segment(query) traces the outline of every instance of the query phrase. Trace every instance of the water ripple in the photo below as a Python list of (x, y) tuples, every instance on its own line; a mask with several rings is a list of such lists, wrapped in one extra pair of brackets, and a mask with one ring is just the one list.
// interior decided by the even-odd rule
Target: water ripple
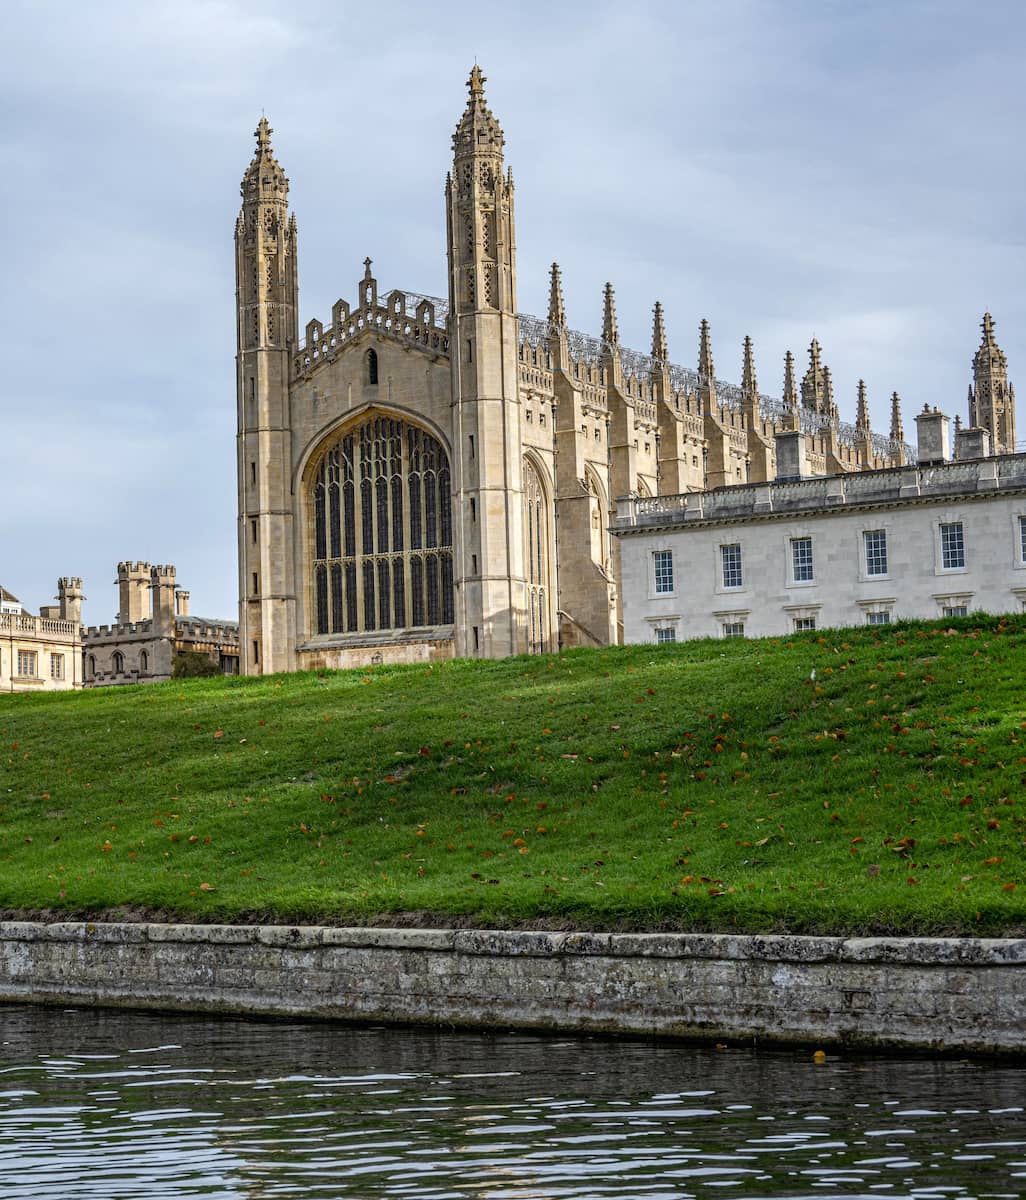
[(420, 1200), (700, 1200), (734, 1194), (750, 1200), (930, 1200), (1008, 1200), (1022, 1195), (1026, 1173), (1025, 1072), (1016, 1066), (949, 1061), (837, 1058), (816, 1065), (808, 1054), (704, 1050), (656, 1043), (408, 1031), (127, 1013), (0, 1007), (0, 1199), (5, 1200), (245, 1200), (416, 1197)]

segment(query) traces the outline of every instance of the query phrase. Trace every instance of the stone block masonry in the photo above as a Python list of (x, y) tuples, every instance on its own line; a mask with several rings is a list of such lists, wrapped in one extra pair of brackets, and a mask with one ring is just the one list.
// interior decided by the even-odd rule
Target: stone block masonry
[(94, 1005), (468, 1027), (509, 1028), (860, 1048), (1023, 1054), (1026, 1050), (1026, 939), (836, 938), (694, 934), (633, 934), (262, 926), (0, 922), (0, 1001)]

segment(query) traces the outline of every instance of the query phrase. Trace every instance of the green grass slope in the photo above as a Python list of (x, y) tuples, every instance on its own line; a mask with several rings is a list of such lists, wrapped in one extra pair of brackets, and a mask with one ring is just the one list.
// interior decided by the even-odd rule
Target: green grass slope
[(1026, 930), (1026, 618), (1013, 617), (828, 632), (773, 640), (700, 642), (571, 652), (561, 656), (250, 679), (200, 680), (64, 694), (0, 697), (0, 910), (71, 915), (150, 913), (169, 919), (460, 923), (608, 928), (996, 934)]

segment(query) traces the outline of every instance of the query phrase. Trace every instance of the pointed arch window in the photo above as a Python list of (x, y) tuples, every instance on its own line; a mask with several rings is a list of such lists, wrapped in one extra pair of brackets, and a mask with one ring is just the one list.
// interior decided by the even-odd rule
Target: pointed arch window
[(549, 524), (545, 490), (538, 472), (531, 460), (525, 458), (523, 463), (525, 556), (527, 587), (528, 650), (532, 653), (544, 653), (550, 649), (550, 631), (548, 589), (550, 554), (548, 535)]
[(140, 673), (148, 673), (149, 667), (148, 654), (146, 650), (142, 650), (140, 654)]
[(377, 386), (379, 381), (378, 374), (378, 356), (376, 350), (370, 348), (366, 354), (367, 384)]
[(112, 672), (115, 674), (124, 674), (124, 659), (123, 654), (119, 651), (115, 651), (112, 657)]
[(314, 556), (310, 568), (313, 633), (319, 635), (365, 633), (451, 624), (454, 619), (450, 469), (447, 455), (440, 443), (423, 429), (390, 417), (372, 415), (340, 436), (324, 453), (310, 483)]

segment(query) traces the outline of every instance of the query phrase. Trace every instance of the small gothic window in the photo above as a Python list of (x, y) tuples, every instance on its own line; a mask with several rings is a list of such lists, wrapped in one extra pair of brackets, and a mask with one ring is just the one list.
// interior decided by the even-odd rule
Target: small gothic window
[(144, 649), (140, 655), (140, 673), (148, 673), (148, 654)]
[(124, 658), (121, 652), (115, 651), (112, 657), (112, 671), (116, 674), (122, 674), (124, 671)]
[(375, 349), (369, 349), (366, 354), (367, 372), (367, 381), (369, 385), (377, 385), (379, 381), (378, 376), (378, 357)]

